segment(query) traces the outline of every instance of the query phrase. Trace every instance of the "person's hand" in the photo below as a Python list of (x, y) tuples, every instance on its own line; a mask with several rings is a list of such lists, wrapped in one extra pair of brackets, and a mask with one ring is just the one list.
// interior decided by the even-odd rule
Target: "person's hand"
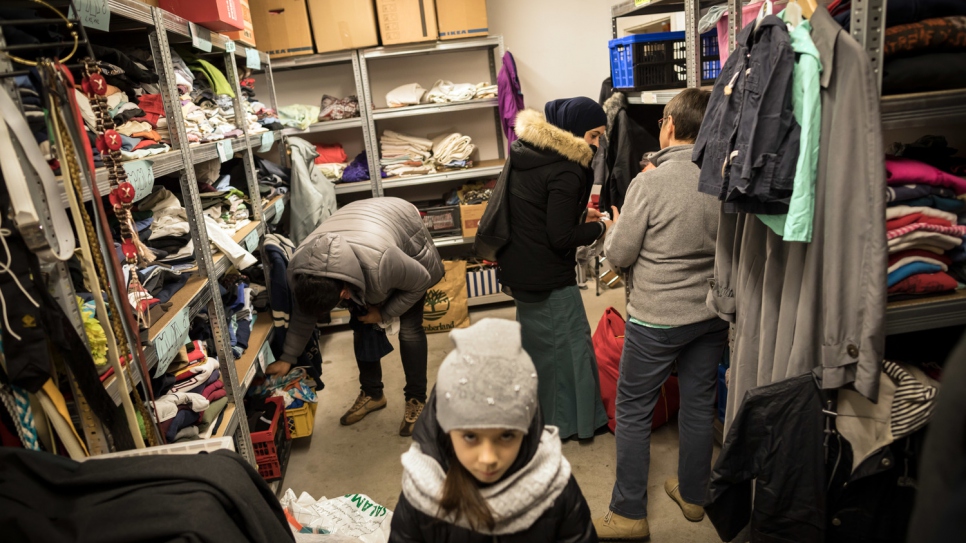
[(601, 212), (596, 209), (592, 208), (588, 208), (586, 216), (585, 223), (599, 222), (603, 216)]
[(369, 324), (377, 324), (382, 323), (383, 319), (379, 308), (375, 306), (368, 306), (369, 312), (365, 315), (358, 318), (362, 323)]
[(292, 365), (291, 363), (282, 361), (276, 361), (269, 365), (266, 369), (266, 374), (271, 376), (275, 376), (279, 377), (287, 375), (291, 369)]
[(605, 234), (613, 227), (620, 215), (620, 214), (615, 205), (611, 207), (612, 216), (612, 220), (602, 220), (605, 226)]

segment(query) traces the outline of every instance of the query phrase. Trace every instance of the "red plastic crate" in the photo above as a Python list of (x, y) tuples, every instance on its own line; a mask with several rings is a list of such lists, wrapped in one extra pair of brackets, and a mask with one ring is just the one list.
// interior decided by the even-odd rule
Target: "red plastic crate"
[(284, 420), (284, 403), (281, 397), (269, 397), (264, 401), (276, 404), (276, 410), (269, 429), (264, 431), (251, 433), (252, 444), (260, 472), (264, 463), (274, 462), (278, 472), (278, 453), (281, 443), (289, 439), (288, 425), (279, 422)]
[(265, 481), (269, 482), (282, 478), (282, 473), (280, 463), (277, 458), (271, 458), (269, 459), (258, 459), (258, 471)]

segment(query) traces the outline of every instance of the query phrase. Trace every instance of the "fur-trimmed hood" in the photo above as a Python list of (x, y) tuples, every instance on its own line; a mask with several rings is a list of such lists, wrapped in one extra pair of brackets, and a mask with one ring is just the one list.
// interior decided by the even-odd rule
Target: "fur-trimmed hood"
[(595, 152), (586, 141), (548, 122), (543, 114), (533, 109), (525, 109), (519, 113), (516, 119), (515, 132), (519, 139), (541, 149), (553, 151), (561, 155), (570, 161), (576, 163), (585, 168), (589, 166)]
[(611, 133), (615, 124), (614, 122), (619, 112), (628, 107), (628, 102), (626, 96), (622, 93), (618, 92), (614, 92), (611, 97), (606, 100), (602, 106), (607, 117), (607, 123), (606, 134), (609, 141), (610, 139)]

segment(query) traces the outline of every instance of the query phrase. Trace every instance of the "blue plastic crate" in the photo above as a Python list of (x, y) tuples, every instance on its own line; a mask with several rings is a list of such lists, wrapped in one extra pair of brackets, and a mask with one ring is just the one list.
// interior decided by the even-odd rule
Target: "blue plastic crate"
[[(686, 48), (684, 32), (664, 32), (660, 33), (638, 34), (609, 41), (613, 87), (617, 89), (652, 90), (686, 87)], [(720, 64), (716, 29), (701, 36), (702, 84), (711, 84), (720, 72)]]

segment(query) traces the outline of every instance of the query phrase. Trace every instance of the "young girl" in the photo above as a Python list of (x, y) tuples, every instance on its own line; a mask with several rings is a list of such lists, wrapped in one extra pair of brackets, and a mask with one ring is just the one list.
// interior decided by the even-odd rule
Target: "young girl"
[(469, 328), (450, 332), (456, 347), (440, 366), (435, 389), (417, 423), (410, 450), (403, 455), (403, 491), (393, 517), (390, 543), (436, 542), (597, 542), (597, 536), (591, 523), (589, 509), (561, 449), (557, 427), (545, 426), (539, 411), (536, 369), (521, 345), (520, 325), (512, 320), (485, 319)]

